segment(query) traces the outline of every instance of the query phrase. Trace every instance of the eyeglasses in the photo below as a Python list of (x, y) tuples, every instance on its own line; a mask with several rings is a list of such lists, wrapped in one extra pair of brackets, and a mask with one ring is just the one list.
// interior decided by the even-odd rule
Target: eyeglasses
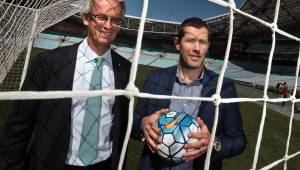
[(121, 26), (123, 22), (122, 18), (116, 17), (110, 17), (104, 14), (98, 13), (99, 14), (86, 13), (91, 16), (96, 23), (99, 24), (103, 25), (104, 24), (108, 21), (111, 21), (109, 22), (113, 25), (112, 26), (116, 27), (120, 27)]

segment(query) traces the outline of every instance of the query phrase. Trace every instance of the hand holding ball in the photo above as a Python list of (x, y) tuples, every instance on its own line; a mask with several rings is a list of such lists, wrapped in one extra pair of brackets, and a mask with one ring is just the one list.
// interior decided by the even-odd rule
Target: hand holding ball
[(194, 118), (187, 114), (171, 111), (163, 114), (158, 118), (157, 123), (157, 124), (161, 131), (161, 135), (160, 136), (163, 142), (159, 144), (157, 154), (166, 159), (167, 161), (176, 163), (183, 162), (182, 155), (188, 151), (184, 148), (184, 144), (188, 143), (192, 143), (198, 141), (198, 139), (193, 138), (189, 138), (188, 135), (191, 132), (200, 132), (200, 127), (196, 120)]

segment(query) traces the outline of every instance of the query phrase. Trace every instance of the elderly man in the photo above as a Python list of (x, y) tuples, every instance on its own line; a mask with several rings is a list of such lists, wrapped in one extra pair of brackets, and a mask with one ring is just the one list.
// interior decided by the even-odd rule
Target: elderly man
[[(120, 154), (127, 124), (128, 99), (123, 96), (97, 96), (95, 97), (77, 97), (70, 99), (32, 100), (16, 102), (14, 110), (10, 115), (6, 124), (0, 143), (0, 170), (18, 169), (23, 170), (44, 170), (117, 169)], [(87, 26), (88, 36), (81, 43), (70, 46), (55, 49), (42, 54), (32, 63), (26, 79), (22, 88), (23, 91), (82, 90), (102, 90), (125, 89), (129, 78), (130, 63), (112, 50), (110, 44), (115, 38), (120, 29), (121, 22), (125, 12), (125, 6), (124, 1), (114, 0), (86, 0), (82, 10), (83, 23)]]

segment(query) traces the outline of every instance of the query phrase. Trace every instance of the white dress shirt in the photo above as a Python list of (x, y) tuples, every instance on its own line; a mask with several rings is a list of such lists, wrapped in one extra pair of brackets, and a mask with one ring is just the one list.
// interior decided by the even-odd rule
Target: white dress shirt
[[(113, 66), (112, 68), (111, 49), (101, 56), (98, 56), (88, 45), (86, 38), (79, 46), (78, 50), (74, 76), (73, 81), (73, 91), (83, 91), (89, 90), (91, 77), (96, 65), (94, 58), (100, 57), (98, 58), (104, 58), (104, 61), (102, 73), (102, 90), (111, 90), (115, 89), (114, 77)], [(78, 166), (84, 166), (83, 162), (78, 157), (81, 140), (81, 136), (82, 126), (84, 119), (86, 103), (87, 97), (72, 97), (71, 122), (71, 129), (70, 144), (68, 153), (66, 161), (66, 164)], [(100, 122), (99, 133), (99, 142), (97, 147), (98, 153), (97, 157), (92, 163), (92, 164), (100, 162), (107, 159), (111, 155), (112, 151), (112, 142), (110, 139), (110, 132), (111, 130), (113, 117), (112, 112), (112, 108), (115, 100), (115, 96), (102, 96), (102, 102)]]

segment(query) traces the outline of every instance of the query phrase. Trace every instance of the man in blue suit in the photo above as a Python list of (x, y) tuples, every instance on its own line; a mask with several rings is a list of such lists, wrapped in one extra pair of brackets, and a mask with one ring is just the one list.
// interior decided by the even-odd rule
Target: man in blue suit
[[(141, 98), (138, 103), (134, 116), (133, 136), (138, 137), (144, 136), (148, 146), (145, 146), (143, 152), (140, 163), (140, 169), (203, 169), (210, 136), (212, 129), (215, 112), (215, 106), (213, 102), (203, 101), (181, 100), (169, 100), (165, 99), (161, 100)], [(204, 60), (210, 45), (209, 36), (209, 31), (207, 23), (198, 18), (193, 17), (185, 20), (178, 28), (178, 35), (174, 39), (176, 47), (180, 54), (179, 65), (154, 71), (150, 73), (144, 85), (143, 92), (154, 94), (167, 95), (198, 97), (210, 97), (216, 93), (216, 88), (218, 79), (218, 75), (204, 67)], [(190, 133), (190, 137), (199, 139), (197, 142), (184, 145), (186, 149), (195, 149), (184, 154), (185, 162), (178, 164), (171, 164), (165, 161), (156, 154), (157, 144), (161, 142), (159, 138), (160, 131), (155, 122), (159, 115), (169, 110), (180, 111), (191, 115), (196, 118), (202, 130), (197, 133)], [(216, 133), (216, 139), (214, 142), (214, 147), (211, 158), (210, 169), (217, 170), (222, 169), (222, 159), (234, 156), (239, 154), (245, 149), (245, 137), (238, 103), (220, 104), (219, 115), (219, 120)], [(232, 80), (224, 79), (221, 94), (221, 98), (234, 98), (237, 96), (235, 87)]]

